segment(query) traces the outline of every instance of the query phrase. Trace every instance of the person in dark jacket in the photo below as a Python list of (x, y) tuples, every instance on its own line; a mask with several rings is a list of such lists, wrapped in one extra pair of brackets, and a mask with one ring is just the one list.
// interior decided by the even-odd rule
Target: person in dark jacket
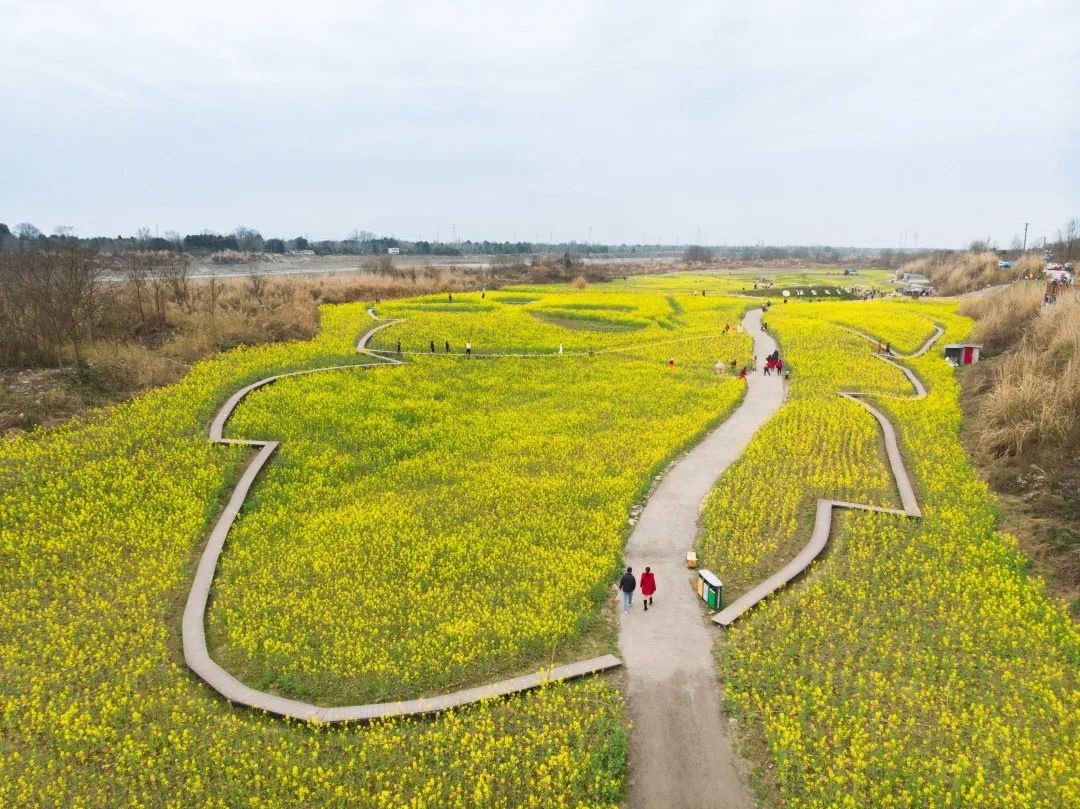
[(644, 573), (641, 576), (641, 589), (644, 605), (644, 609), (646, 612), (653, 601), (653, 595), (656, 590), (655, 574), (651, 573), (651, 568), (647, 566)]
[(637, 585), (636, 579), (632, 572), (632, 568), (628, 566), (620, 580), (619, 587), (622, 594), (622, 601), (624, 610), (624, 614), (628, 614), (632, 599), (633, 593)]

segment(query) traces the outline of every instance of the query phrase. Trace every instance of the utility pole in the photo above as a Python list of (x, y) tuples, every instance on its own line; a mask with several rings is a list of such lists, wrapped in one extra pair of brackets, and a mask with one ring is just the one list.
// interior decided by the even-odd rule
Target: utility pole
[(1024, 225), (1025, 225), (1024, 231), (1023, 244), (1022, 252), (1026, 252), (1026, 244), (1027, 240), (1028, 230), (1030, 223), (1025, 221)]

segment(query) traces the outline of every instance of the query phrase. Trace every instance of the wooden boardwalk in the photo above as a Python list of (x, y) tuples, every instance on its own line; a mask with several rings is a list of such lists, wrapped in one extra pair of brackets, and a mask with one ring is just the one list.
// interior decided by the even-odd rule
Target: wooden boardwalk
[[(212, 689), (234, 703), (292, 719), (327, 723), (364, 722), (385, 718), (431, 714), (540, 687), (551, 682), (576, 678), (618, 667), (622, 662), (611, 654), (546, 669), (533, 673), (443, 695), (403, 701), (345, 706), (322, 706), (291, 699), (249, 687), (225, 670), (211, 658), (206, 642), (205, 616), (214, 574), (227, 537), (256, 479), (281, 442), (266, 440), (230, 439), (222, 436), (225, 426), (237, 406), (250, 392), (285, 378), (333, 371), (398, 366), (404, 363), (391, 357), (377, 357), (380, 362), (337, 365), (270, 376), (246, 386), (229, 397), (210, 424), (209, 435), (212, 443), (250, 446), (259, 449), (231, 493), (228, 503), (214, 526), (199, 561), (183, 614), (182, 631), (184, 657), (187, 666)], [(402, 321), (392, 320), (373, 327), (357, 340), (357, 354), (376, 356), (366, 348), (374, 333)], [(377, 318), (370, 308), (367, 314)]]
[[(835, 509), (863, 510), (921, 519), (922, 513), (917, 501), (912, 483), (905, 467), (894, 427), (884, 414), (863, 400), (863, 396), (872, 395), (853, 392), (841, 392), (839, 395), (859, 404), (872, 414), (878, 422), (882, 431), (890, 468), (901, 499), (902, 509), (893, 509), (830, 499), (818, 499), (814, 527), (809, 540), (796, 556), (778, 571), (746, 592), (712, 617), (713, 622), (722, 626), (729, 626), (766, 598), (803, 573), (825, 548), (832, 530), (832, 516)], [(901, 370), (915, 389), (914, 399), (924, 398), (928, 394), (921, 380), (908, 368), (883, 355), (875, 356)], [(920, 349), (906, 358), (918, 357), (926, 353), (945, 331), (939, 325)], [(876, 339), (852, 329), (847, 330), (876, 343)]]

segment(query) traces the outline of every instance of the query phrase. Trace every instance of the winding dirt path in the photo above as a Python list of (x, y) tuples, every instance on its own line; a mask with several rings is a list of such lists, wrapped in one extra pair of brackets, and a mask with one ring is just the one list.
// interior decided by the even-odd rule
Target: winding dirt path
[[(629, 806), (641, 809), (695, 807), (715, 809), (751, 806), (755, 803), (747, 784), (746, 765), (733, 751), (729, 723), (724, 717), (712, 653), (713, 641), (691, 584), (695, 574), (685, 568), (685, 552), (694, 548), (701, 506), (721, 474), (737, 459), (758, 428), (781, 406), (784, 396), (783, 380), (757, 372), (749, 374), (747, 395), (733, 414), (671, 468), (650, 497), (627, 544), (624, 558), (638, 576), (648, 564), (657, 576), (657, 591), (652, 608), (645, 612), (638, 592), (629, 614), (621, 616), (620, 647), (629, 680), (628, 692), (633, 730), (631, 735)], [(743, 324), (754, 339), (754, 351), (760, 362), (777, 347), (771, 336), (760, 330), (761, 310), (755, 308), (744, 317)]]

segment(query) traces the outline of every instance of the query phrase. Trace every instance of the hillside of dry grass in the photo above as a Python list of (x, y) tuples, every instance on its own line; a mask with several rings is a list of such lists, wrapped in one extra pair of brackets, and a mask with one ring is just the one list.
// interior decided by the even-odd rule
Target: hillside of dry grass
[(987, 287), (1011, 282), (1018, 279), (1042, 274), (1042, 263), (1038, 256), (1031, 254), (1023, 256), (1010, 268), (1001, 268), (999, 255), (993, 251), (977, 252), (968, 251), (961, 253), (945, 252), (929, 255), (903, 265), (898, 272), (922, 274), (930, 279), (940, 295), (957, 295), (983, 289)]
[(971, 338), (982, 343), (989, 360), (966, 371), (962, 377), (966, 403), (965, 441), (1001, 500), (1003, 527), (1016, 536), (1053, 593), (1070, 602), (1073, 615), (1080, 619), (1080, 290), (1063, 293), (1054, 305), (1044, 308), (1042, 282), (1013, 284), (997, 294), (965, 300), (960, 312), (978, 319)]

